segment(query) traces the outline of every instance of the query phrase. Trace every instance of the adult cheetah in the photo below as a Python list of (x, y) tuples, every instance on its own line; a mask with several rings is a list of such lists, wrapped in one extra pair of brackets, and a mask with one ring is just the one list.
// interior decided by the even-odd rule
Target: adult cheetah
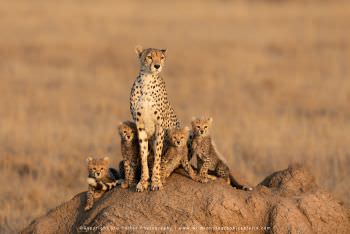
[(139, 73), (132, 87), (130, 99), (130, 110), (137, 127), (140, 148), (141, 166), (141, 179), (136, 187), (136, 191), (141, 192), (148, 189), (149, 183), (149, 172), (147, 160), (149, 151), (148, 147), (149, 143), (153, 147), (154, 157), (154, 162), (152, 170), (151, 186), (151, 190), (158, 190), (162, 188), (162, 183), (160, 177), (160, 167), (161, 157), (166, 130), (170, 128), (180, 127), (180, 124), (168, 100), (167, 93), (164, 80), (160, 75), (165, 63), (166, 57), (166, 50), (150, 48), (144, 49), (140, 46), (136, 46), (135, 51), (138, 56), (141, 65)]

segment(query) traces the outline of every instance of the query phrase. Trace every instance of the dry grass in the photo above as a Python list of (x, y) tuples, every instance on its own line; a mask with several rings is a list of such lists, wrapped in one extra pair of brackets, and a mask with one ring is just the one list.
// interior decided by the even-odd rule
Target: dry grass
[(191, 116), (210, 115), (214, 117), (214, 135), (218, 146), (227, 157), (233, 170), (254, 185), (274, 170), (285, 168), (290, 162), (302, 162), (309, 166), (321, 186), (332, 191), (349, 205), (350, 159), (350, 58), (349, 5), (344, 1), (266, 1), (167, 1), (79, 1), (0, 1), (0, 174), (0, 232), (16, 232), (37, 217), (86, 188), (84, 181), (86, 174), (84, 159), (89, 155), (112, 156), (114, 166), (121, 157), (116, 127), (117, 122), (130, 118), (128, 101), (130, 88), (139, 68), (133, 49), (135, 44), (169, 49), (167, 67), (164, 73), (171, 101), (181, 120), (188, 125)]

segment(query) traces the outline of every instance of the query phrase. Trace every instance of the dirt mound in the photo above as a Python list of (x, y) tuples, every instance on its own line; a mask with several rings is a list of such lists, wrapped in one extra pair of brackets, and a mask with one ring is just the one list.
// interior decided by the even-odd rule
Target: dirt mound
[(204, 184), (197, 183), (184, 176), (181, 171), (172, 175), (162, 191), (138, 193), (130, 190), (114, 189), (97, 202), (92, 210), (86, 213), (83, 209), (85, 202), (85, 192), (77, 195), (71, 200), (48, 212), (48, 214), (32, 222), (22, 233), (72, 233), (92, 231), (99, 233), (109, 233), (137, 231), (143, 232), (147, 230), (152, 232), (181, 231), (221, 232), (223, 230), (244, 230), (250, 232), (258, 230), (266, 230), (272, 233), (350, 233), (349, 209), (345, 207), (328, 193), (317, 187), (312, 176), (301, 165), (294, 165), (285, 170), (274, 173), (268, 177), (252, 191), (248, 192), (234, 189), (220, 180)]
[(317, 185), (315, 183), (315, 178), (303, 167), (299, 164), (295, 164), (290, 166), (285, 170), (276, 172), (264, 179), (260, 184), (273, 189), (280, 194), (284, 194), (288, 196), (293, 195), (297, 195), (297, 194), (317, 189)]

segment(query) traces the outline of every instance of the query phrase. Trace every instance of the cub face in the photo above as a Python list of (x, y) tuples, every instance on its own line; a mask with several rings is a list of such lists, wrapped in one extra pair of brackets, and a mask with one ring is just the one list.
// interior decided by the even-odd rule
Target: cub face
[(209, 118), (193, 118), (191, 123), (193, 132), (197, 136), (208, 136), (210, 133), (210, 127), (211, 129), (213, 119), (211, 117)]
[(139, 60), (141, 64), (141, 70), (151, 73), (155, 73), (157, 74), (161, 72), (166, 60), (166, 49), (157, 49), (151, 48), (143, 49), (142, 46), (138, 45), (137, 47), (136, 45), (135, 51), (138, 56)]
[(108, 176), (109, 164), (109, 159), (108, 157), (100, 158), (94, 158), (91, 157), (87, 158), (87, 164), (89, 176), (90, 177), (97, 179), (100, 179), (105, 177)]
[(189, 128), (187, 127), (183, 128), (179, 128), (169, 129), (168, 132), (168, 137), (170, 144), (176, 147), (181, 147), (186, 146), (187, 148), (187, 143), (189, 135)]
[(132, 142), (137, 135), (136, 124), (130, 121), (126, 121), (121, 123), (120, 124), (118, 128), (120, 136), (122, 140), (128, 142)]

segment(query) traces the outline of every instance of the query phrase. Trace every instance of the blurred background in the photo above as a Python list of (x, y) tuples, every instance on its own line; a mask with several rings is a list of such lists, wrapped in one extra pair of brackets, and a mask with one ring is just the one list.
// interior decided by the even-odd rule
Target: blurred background
[(168, 60), (163, 75), (168, 88), (169, 98), (181, 121), (187, 126), (192, 116), (210, 116), (214, 118), (213, 134), (220, 151), (226, 156), (233, 172), (254, 186), (274, 171), (286, 168), (290, 163), (299, 162), (309, 167), (320, 186), (332, 192), (345, 203), (349, 205), (350, 161), (350, 3), (346, 1), (309, 0), (305, 1), (212, 0), (162, 1), (69, 0), (53, 1), (39, 0), (33, 1), (0, 1), (0, 185), (0, 233), (18, 232), (32, 220), (87, 188), (85, 178), (87, 174), (85, 158), (89, 156), (110, 156), (115, 167), (121, 158), (119, 137), (115, 128), (120, 121), (130, 119), (129, 104), (130, 89), (140, 67), (134, 49), (134, 45), (168, 49)]

